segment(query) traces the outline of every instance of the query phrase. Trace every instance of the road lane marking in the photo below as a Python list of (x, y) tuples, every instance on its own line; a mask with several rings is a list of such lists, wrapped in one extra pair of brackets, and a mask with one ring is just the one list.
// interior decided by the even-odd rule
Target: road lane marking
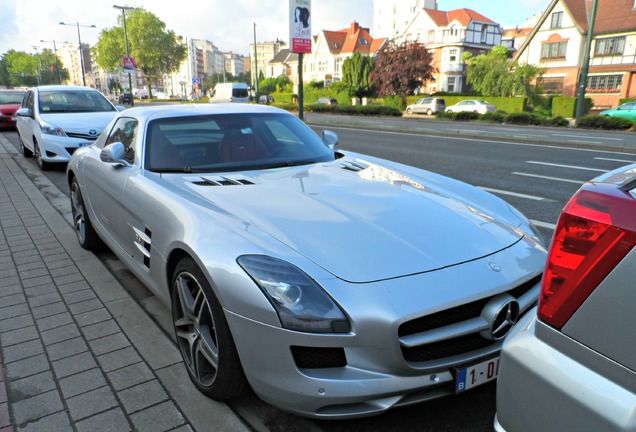
[[(493, 140), (478, 138), (471, 138), (437, 135), (428, 135), (424, 133), (415, 133), (392, 131), (384, 131), (372, 129), (356, 127), (349, 127), (341, 125), (330, 125), (316, 124), (308, 122), (311, 126), (325, 129), (354, 131), (370, 133), (377, 133), (381, 134), (409, 136), (423, 138), (430, 138), (431, 140), (440, 139), (459, 141), (467, 141), (492, 144), (496, 144), (516, 146), (527, 147), (532, 147), (552, 149), (557, 149), (561, 151), (582, 152), (589, 152), (609, 154), (624, 155), (625, 151), (602, 150), (596, 149), (572, 148), (555, 145), (527, 143), (515, 142), (511, 141)], [(438, 132), (438, 129), (419, 129), (425, 131)]]
[(530, 223), (531, 221), (535, 226), (544, 228), (548, 229), (553, 230), (557, 227), (555, 226), (557, 225), (548, 223), (530, 219)]
[(593, 159), (598, 160), (609, 161), (616, 162), (627, 163), (629, 164), (636, 163), (636, 160), (626, 160), (618, 159), (606, 158), (596, 157)]
[(547, 198), (530, 195), (518, 193), (515, 192), (496, 189), (480, 186), (476, 186), (485, 191), (498, 194), (512, 196), (531, 200), (538, 201), (542, 201), (553, 202), (553, 200)]
[[(551, 136), (559, 137), (576, 138), (585, 138), (589, 139), (589, 136), (576, 135), (564, 134), (551, 134)], [(603, 139), (608, 140), (620, 141), (624, 141), (626, 139), (622, 138), (617, 138), (603, 137)]]
[(574, 143), (592, 144), (598, 144), (596, 145), (604, 144), (600, 141), (593, 141), (575, 140), (571, 140), (571, 139), (566, 141)]
[(603, 172), (604, 173), (609, 172), (609, 170), (598, 169), (596, 168), (576, 166), (560, 164), (536, 161), (526, 161), (526, 163), (533, 164), (563, 168), (591, 171), (599, 172)]
[(511, 174), (516, 175), (523, 176), (542, 179), (571, 183), (580, 185), (585, 183), (585, 181), (580, 181), (576, 180), (566, 179), (554, 177), (538, 175), (534, 174), (518, 172), (514, 172)]

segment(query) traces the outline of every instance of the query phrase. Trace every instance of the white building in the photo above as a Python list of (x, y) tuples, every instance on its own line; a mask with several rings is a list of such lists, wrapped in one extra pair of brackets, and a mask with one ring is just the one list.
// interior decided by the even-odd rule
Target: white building
[(374, 0), (373, 37), (378, 38), (385, 37), (391, 39), (395, 37), (403, 31), (406, 26), (410, 23), (417, 12), (424, 8), (438, 10), (438, 0)]

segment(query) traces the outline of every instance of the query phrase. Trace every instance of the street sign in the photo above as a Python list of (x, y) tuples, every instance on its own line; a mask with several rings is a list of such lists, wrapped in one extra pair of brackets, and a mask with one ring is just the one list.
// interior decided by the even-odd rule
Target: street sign
[(123, 61), (122, 59), (123, 65), (124, 73), (134, 73), (135, 71), (135, 65), (134, 58), (130, 57), (123, 57)]
[(311, 0), (289, 0), (290, 32), (290, 37), (291, 41), (290, 45), (292, 53), (311, 53), (312, 36), (311, 29)]

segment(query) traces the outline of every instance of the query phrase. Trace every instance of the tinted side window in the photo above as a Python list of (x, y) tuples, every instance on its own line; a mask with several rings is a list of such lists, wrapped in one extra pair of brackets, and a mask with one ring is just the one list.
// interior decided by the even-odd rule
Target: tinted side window
[(125, 149), (125, 159), (132, 163), (134, 162), (135, 150), (134, 145), (135, 137), (137, 133), (138, 122), (134, 119), (125, 117), (119, 119), (115, 124), (107, 140), (106, 144), (109, 144), (117, 142), (123, 142)]

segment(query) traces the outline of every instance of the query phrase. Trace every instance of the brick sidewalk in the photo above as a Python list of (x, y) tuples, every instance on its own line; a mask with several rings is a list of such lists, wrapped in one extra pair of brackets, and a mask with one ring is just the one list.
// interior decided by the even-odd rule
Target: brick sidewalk
[(69, 224), (16, 164), (9, 143), (0, 135), (0, 432), (114, 431), (170, 431), (181, 432), (199, 430), (246, 431), (246, 427), (226, 406), (207, 399), (198, 393), (188, 380), (177, 348), (120, 285), (93, 254), (81, 249)]

